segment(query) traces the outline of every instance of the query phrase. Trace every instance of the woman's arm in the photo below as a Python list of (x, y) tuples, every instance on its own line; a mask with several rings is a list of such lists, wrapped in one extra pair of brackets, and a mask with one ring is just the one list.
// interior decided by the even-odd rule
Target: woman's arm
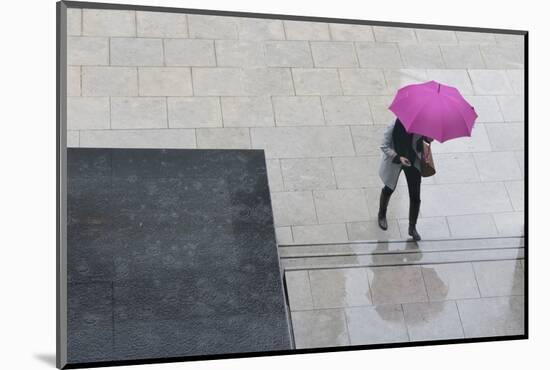
[(392, 135), (395, 124), (393, 121), (392, 123), (388, 125), (384, 133), (382, 142), (380, 148), (383, 153), (388, 157), (391, 158), (394, 163), (400, 163), (400, 161), (399, 156), (398, 156), (396, 151), (392, 148), (392, 139), (393, 141)]
[(424, 137), (422, 136), (423, 137), (418, 138), (416, 145), (416, 151), (421, 153), (423, 151)]

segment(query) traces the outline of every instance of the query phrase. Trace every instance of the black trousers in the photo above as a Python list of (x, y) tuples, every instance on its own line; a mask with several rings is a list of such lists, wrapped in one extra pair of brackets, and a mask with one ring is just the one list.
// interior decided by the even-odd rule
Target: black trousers
[[(408, 187), (409, 197), (411, 205), (413, 209), (418, 209), (420, 202), (420, 196), (421, 176), (420, 172), (417, 168), (413, 166), (407, 167), (403, 166), (402, 168), (405, 174)], [(381, 191), (388, 197), (393, 193), (392, 189), (386, 186)], [(418, 214), (412, 216), (416, 218)], [(417, 207), (413, 206), (417, 205)]]

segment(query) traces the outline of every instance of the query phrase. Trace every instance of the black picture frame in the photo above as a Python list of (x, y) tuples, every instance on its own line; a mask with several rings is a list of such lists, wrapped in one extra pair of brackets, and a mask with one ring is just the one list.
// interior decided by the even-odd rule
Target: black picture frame
[[(90, 2), (68, 1), (58, 1), (56, 5), (56, 36), (57, 40), (56, 61), (56, 367), (62, 369), (115, 366), (226, 359), (330, 352), (351, 351), (387, 348), (412, 347), (517, 340), (524, 340), (529, 338), (529, 226), (529, 167), (528, 163), (529, 133), (529, 111), (528, 107), (529, 97), (529, 31), (523, 30), (484, 28), (380, 21), (261, 13), (241, 12), (199, 9)], [(306, 21), (424, 29), (519, 35), (524, 36), (524, 104), (526, 108), (524, 112), (524, 166), (525, 170), (524, 209), (524, 275), (524, 334), (520, 335), (437, 340), (382, 344), (357, 345), (264, 352), (174, 357), (135, 360), (113, 361), (68, 364), (66, 347), (67, 333), (67, 270), (66, 266), (67, 246), (66, 232), (67, 214), (67, 94), (67, 11), (70, 8), (129, 10), (193, 14), (300, 21)]]

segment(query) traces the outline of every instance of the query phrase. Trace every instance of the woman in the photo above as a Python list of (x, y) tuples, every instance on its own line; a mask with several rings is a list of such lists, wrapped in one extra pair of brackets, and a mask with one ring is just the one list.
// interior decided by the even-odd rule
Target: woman
[(422, 240), (416, 229), (416, 224), (420, 207), (420, 192), (421, 178), (420, 165), (421, 155), (423, 148), (423, 141), (431, 142), (432, 139), (420, 135), (407, 133), (403, 125), (399, 119), (395, 119), (386, 129), (381, 147), (383, 154), (379, 172), (380, 177), (385, 185), (382, 190), (380, 197), (380, 203), (378, 217), (378, 224), (383, 230), (387, 230), (386, 210), (391, 196), (396, 187), (401, 170), (405, 172), (408, 188), (410, 202), (409, 207), (409, 224), (408, 233), (415, 241)]

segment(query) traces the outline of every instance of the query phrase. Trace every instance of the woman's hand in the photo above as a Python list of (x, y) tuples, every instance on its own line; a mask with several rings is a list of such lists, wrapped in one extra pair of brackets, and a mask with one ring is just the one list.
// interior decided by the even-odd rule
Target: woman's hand
[(401, 156), (400, 159), (401, 164), (404, 166), (409, 167), (411, 166), (411, 162), (405, 157)]

